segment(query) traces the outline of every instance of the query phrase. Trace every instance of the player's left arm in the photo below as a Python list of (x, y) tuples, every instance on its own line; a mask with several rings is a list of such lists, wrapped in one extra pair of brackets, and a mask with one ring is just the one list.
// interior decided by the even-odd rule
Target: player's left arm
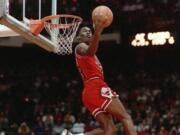
[(81, 43), (77, 45), (75, 49), (76, 53), (81, 55), (82, 56), (91, 56), (95, 55), (96, 51), (97, 52), (99, 44), (100, 37), (103, 30), (102, 26), (100, 27), (96, 26), (95, 29), (95, 31), (91, 41), (89, 45), (88, 45), (85, 43)]
[(102, 32), (104, 28), (103, 25), (103, 21), (102, 23), (96, 22), (94, 25), (94, 34), (91, 41), (86, 53), (86, 55), (92, 56), (95, 55), (96, 51), (97, 52), (99, 45), (100, 37)]

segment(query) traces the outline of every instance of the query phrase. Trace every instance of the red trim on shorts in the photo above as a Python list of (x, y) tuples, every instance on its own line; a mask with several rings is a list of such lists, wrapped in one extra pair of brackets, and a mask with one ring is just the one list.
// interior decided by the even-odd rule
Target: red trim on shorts
[(106, 101), (102, 104), (101, 108), (105, 111), (106, 109), (112, 101), (112, 99), (106, 99)]

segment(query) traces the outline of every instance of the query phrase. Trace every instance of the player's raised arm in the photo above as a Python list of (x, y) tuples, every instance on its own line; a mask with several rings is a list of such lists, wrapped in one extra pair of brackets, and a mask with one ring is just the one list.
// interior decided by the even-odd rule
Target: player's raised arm
[(83, 56), (86, 55), (93, 56), (97, 51), (100, 39), (101, 34), (104, 28), (103, 26), (103, 22), (98, 22), (94, 23), (94, 33), (92, 36), (92, 32), (90, 28), (88, 27), (82, 27), (78, 35), (79, 44), (76, 47), (76, 53), (77, 53)]
[(86, 27), (81, 28), (80, 33), (79, 31), (78, 38), (80, 43), (76, 48), (76, 52), (81, 55), (85, 55), (92, 56), (97, 52), (99, 44), (101, 34), (104, 28), (109, 26), (112, 23), (113, 17), (112, 11), (107, 7), (105, 6), (100, 6), (96, 8), (95, 8), (92, 13), (92, 17), (94, 29), (94, 33), (92, 37), (92, 32), (90, 28)]
[(86, 55), (90, 55), (91, 56), (95, 54), (97, 52), (99, 44), (101, 34), (104, 28), (103, 26), (103, 22), (101, 23), (98, 22), (94, 24), (94, 36), (93, 34), (90, 44), (89, 42), (89, 47), (87, 51)]

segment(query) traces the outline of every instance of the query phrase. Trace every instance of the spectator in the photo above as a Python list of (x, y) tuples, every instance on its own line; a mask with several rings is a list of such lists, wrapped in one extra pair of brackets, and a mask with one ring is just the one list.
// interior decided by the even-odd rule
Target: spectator
[(34, 129), (35, 130), (33, 130), (35, 134), (40, 135), (44, 135), (45, 133), (45, 127), (43, 122), (41, 121), (37, 121), (37, 124), (35, 124)]
[(76, 134), (81, 133), (83, 133), (85, 130), (85, 125), (82, 121), (80, 116), (78, 116), (77, 121), (74, 123), (73, 124), (71, 131)]
[(159, 131), (158, 135), (169, 135), (169, 133), (162, 125)]
[(49, 112), (47, 113), (46, 114), (42, 116), (42, 120), (44, 124), (46, 132), (47, 131), (51, 131), (54, 124), (54, 118), (52, 114), (52, 113)]
[(30, 135), (30, 130), (29, 126), (25, 123), (27, 122), (22, 122), (19, 128), (18, 129), (18, 134), (21, 135)]
[(60, 120), (57, 120), (55, 123), (54, 127), (53, 125), (53, 130), (52, 135), (61, 135), (61, 133), (63, 130), (64, 129), (62, 125)]

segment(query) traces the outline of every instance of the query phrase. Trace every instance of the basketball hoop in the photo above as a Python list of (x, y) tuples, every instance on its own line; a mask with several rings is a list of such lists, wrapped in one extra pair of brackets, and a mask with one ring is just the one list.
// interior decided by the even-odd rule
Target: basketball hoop
[(82, 20), (82, 18), (78, 16), (72, 15), (68, 15), (62, 14), (64, 15), (60, 15), (48, 16), (43, 18), (42, 21), (46, 30), (50, 35), (52, 37), (52, 41), (56, 46), (54, 52), (60, 55), (71, 54), (72, 52), (72, 48), (73, 40), (75, 36), (80, 24), (81, 24)]

